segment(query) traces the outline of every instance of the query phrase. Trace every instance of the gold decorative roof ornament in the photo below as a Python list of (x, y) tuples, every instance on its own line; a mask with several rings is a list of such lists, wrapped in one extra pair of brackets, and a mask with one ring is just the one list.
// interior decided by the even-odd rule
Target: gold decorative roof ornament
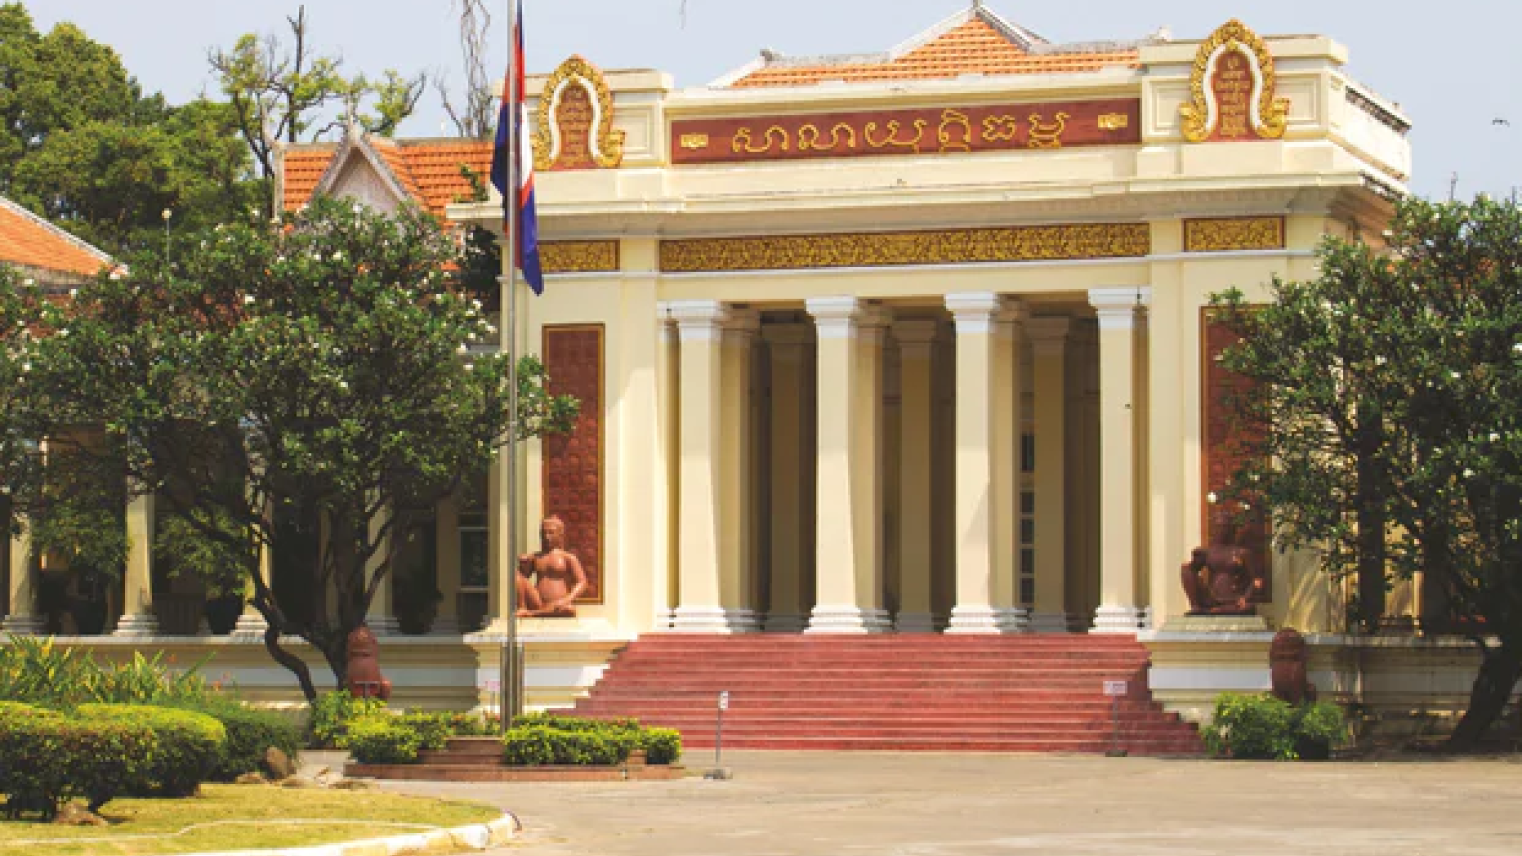
[(577, 54), (573, 55), (560, 64), (546, 81), (537, 108), (534, 147), (534, 167), (541, 171), (598, 168), (615, 168), (621, 165), (624, 152), (624, 132), (613, 129), (613, 100), (601, 70)]
[(1215, 31), (1198, 49), (1190, 77), (1191, 101), (1182, 106), (1183, 133), (1187, 141), (1197, 143), (1209, 140), (1280, 139), (1285, 131), (1289, 100), (1275, 97), (1276, 80), (1272, 56), (1265, 42), (1253, 31), (1238, 20), (1232, 19)]

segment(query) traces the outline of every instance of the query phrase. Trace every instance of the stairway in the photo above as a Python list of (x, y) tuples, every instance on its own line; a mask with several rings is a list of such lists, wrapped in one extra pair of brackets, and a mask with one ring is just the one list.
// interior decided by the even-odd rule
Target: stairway
[(1146, 687), (1148, 652), (1133, 638), (1120, 635), (1035, 634), (992, 636), (921, 634), (862, 636), (767, 634), (726, 636), (665, 633), (643, 635), (620, 652), (589, 695), (576, 703), (574, 714), (599, 718), (636, 717), (644, 724), (679, 729), (686, 749), (713, 748), (718, 693), (729, 692), (723, 725), (724, 748), (769, 749), (1004, 751), (1103, 753), (1112, 747), (1111, 700), (1104, 695), (1104, 681), (1127, 681), (1129, 693), (1118, 700), (1118, 746), (1133, 755), (1198, 755), (1203, 749), (1194, 726), (1161, 709)]

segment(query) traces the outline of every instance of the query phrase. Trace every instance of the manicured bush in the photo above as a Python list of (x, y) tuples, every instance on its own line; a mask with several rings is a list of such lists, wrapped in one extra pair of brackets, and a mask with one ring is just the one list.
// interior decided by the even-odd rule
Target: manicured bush
[(396, 717), (382, 712), (353, 720), (349, 723), (343, 738), (352, 756), (360, 763), (383, 764), (411, 763), (416, 761), (423, 740), (417, 731)]
[(278, 748), (294, 761), (297, 757), (304, 741), (300, 728), (287, 717), (276, 712), (249, 707), (232, 699), (212, 698), (202, 703), (177, 705), (212, 717), (222, 723), (226, 733), (226, 744), (220, 760), (212, 775), (214, 780), (231, 781), (241, 774), (262, 770), (267, 748)]
[(1331, 749), (1347, 737), (1342, 710), (1334, 704), (1312, 702), (1294, 706), (1267, 694), (1249, 695), (1223, 692), (1218, 698), (1211, 722), (1201, 731), (1208, 750), (1217, 755), (1240, 759), (1292, 760), (1328, 757)]
[(22, 702), (0, 700), (0, 721), (16, 718), (35, 719), (39, 718), (56, 719), (64, 718), (63, 714), (55, 710)]
[(194, 795), (201, 783), (211, 777), (223, 761), (227, 740), (225, 728), (216, 718), (194, 711), (143, 705), (88, 704), (78, 707), (77, 716), (86, 722), (139, 723), (151, 729), (157, 734), (158, 751), (141, 776), (123, 782), (123, 792), (136, 796), (160, 796), (181, 797)]
[(536, 724), (513, 727), (503, 736), (504, 760), (510, 764), (532, 766), (548, 764), (563, 765), (613, 765), (625, 760), (634, 744), (626, 732), (593, 729), (564, 730)]
[(344, 736), (351, 722), (386, 709), (386, 702), (376, 698), (356, 698), (345, 689), (322, 694), (313, 706), (310, 722), (310, 743), (316, 748), (346, 748)]
[(646, 728), (641, 731), (641, 748), (645, 749), (647, 764), (661, 765), (674, 763), (681, 756), (681, 735), (677, 730), (662, 728)]
[(679, 732), (670, 729), (648, 728), (641, 726), (638, 720), (633, 718), (618, 718), (606, 720), (540, 712), (522, 715), (514, 720), (515, 728), (530, 727), (541, 727), (563, 732), (596, 732), (615, 742), (628, 743), (618, 761), (626, 760), (629, 750), (644, 749), (649, 764), (671, 764), (681, 755), (681, 740)]
[(403, 727), (412, 729), (419, 737), (421, 750), (440, 750), (445, 748), (447, 741), (454, 733), (450, 719), (445, 714), (422, 711), (412, 711), (394, 718)]
[[(24, 715), (0, 715), (0, 791), (8, 795), (7, 812), (15, 816), (28, 811), (36, 812), (45, 820), (55, 817), (60, 801), (82, 796), (88, 800), (90, 810), (94, 812), (131, 782), (143, 780), (159, 753), (157, 733), (147, 725), (135, 722), (85, 721), (34, 709)], [(19, 706), (11, 706), (7, 713), (22, 713)]]

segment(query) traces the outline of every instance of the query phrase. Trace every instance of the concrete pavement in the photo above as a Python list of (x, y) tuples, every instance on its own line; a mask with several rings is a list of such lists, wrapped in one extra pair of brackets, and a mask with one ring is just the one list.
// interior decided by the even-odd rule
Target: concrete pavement
[[(794, 854), (903, 854), (907, 856), (973, 856), (977, 854), (1124, 854), (1128, 856), (1246, 854), (1314, 856), (1512, 856), (1522, 852), (1522, 762), (1507, 760), (1287, 763), (989, 754), (735, 752), (723, 756), (736, 777), (729, 782), (692, 778), (668, 782), (472, 784), (384, 783), (385, 789), (486, 800), (518, 815), (526, 829), (516, 843), (491, 853), (545, 856), (790, 856)], [(686, 759), (695, 772), (711, 765), (711, 754)]]

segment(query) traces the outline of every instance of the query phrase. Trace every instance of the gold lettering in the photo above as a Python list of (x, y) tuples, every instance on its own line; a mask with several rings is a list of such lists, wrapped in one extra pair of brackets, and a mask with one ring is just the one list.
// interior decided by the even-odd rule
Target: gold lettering
[(1058, 112), (1051, 123), (1043, 124), (1041, 113), (1032, 113), (1028, 118), (1030, 129), (1027, 144), (1027, 148), (1062, 148), (1061, 137), (1065, 129), (1065, 123), (1069, 116), (1066, 112)]
[(889, 147), (912, 148), (917, 154), (920, 150), (920, 145), (928, 123), (922, 119), (916, 119), (912, 123), (917, 132), (912, 139), (902, 140), (897, 139), (902, 124), (897, 120), (889, 120), (884, 126), (886, 134), (881, 140), (874, 140), (873, 136), (878, 127), (876, 122), (868, 122), (863, 128), (863, 137), (869, 146), (876, 149)]
[[(941, 120), (937, 133), (939, 144), (938, 152), (956, 151), (971, 152), (972, 131), (969, 118), (965, 113), (952, 109), (944, 109), (941, 115)], [(960, 138), (955, 137), (959, 130)]]
[(709, 138), (708, 134), (702, 133), (692, 133), (688, 134), (683, 134), (680, 139), (680, 144), (682, 148), (690, 150), (696, 150), (706, 148), (709, 143)]
[(987, 116), (982, 123), (982, 137), (985, 142), (1012, 141), (1016, 136), (1020, 127), (1018, 119), (1011, 115), (1002, 115), (998, 116)]
[(1100, 115), (1097, 120), (1099, 129), (1103, 131), (1113, 131), (1127, 128), (1129, 125), (1129, 114), (1110, 113)]
[(781, 126), (773, 125), (767, 129), (762, 139), (765, 144), (758, 147), (753, 142), (751, 129), (747, 126), (738, 129), (731, 143), (733, 152), (740, 153), (760, 154), (770, 152), (773, 146), (777, 144), (780, 151), (787, 151), (789, 147), (789, 140), (787, 130)]
[(845, 134), (844, 139), (847, 148), (855, 149), (857, 145), (856, 140), (856, 131), (849, 125), (843, 122), (837, 124), (830, 129), (831, 134), (828, 146), (819, 144), (820, 132), (818, 128), (811, 123), (800, 127), (798, 134), (798, 151), (812, 150), (819, 151), (827, 151), (834, 150), (842, 142), (842, 130)]

